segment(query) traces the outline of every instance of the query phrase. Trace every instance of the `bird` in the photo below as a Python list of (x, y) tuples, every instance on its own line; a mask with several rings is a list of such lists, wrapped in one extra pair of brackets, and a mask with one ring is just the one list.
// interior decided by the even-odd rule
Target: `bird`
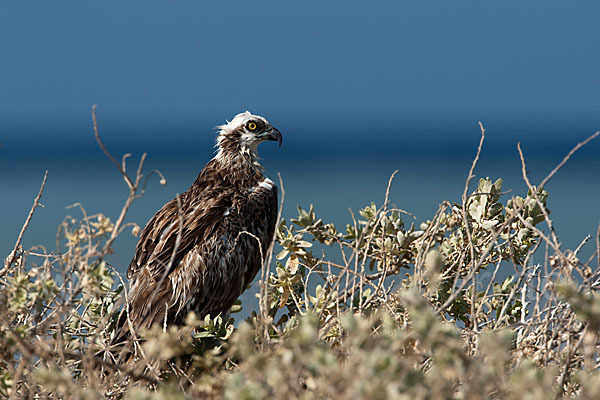
[(123, 343), (132, 337), (132, 329), (137, 338), (143, 329), (149, 328), (154, 324), (179, 325), (183, 323), (187, 314), (193, 311), (198, 317), (215, 316), (227, 312), (252, 281), (261, 268), (274, 236), (278, 211), (278, 190), (273, 181), (266, 177), (257, 152), (258, 144), (268, 141), (282, 142), (282, 134), (263, 117), (246, 111), (217, 127), (216, 154), (205, 166), (189, 189), (164, 205), (147, 223), (141, 233), (128, 269), (129, 289), (125, 307), (121, 313), (111, 343)]

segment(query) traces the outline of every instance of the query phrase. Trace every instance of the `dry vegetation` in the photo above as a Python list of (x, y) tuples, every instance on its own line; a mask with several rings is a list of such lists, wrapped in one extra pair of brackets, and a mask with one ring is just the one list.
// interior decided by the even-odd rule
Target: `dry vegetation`
[[(0, 271), (0, 396), (19, 398), (148, 398), (311, 399), (316, 398), (349, 399), (403, 398), (408, 399), (505, 399), (600, 398), (599, 348), (600, 312), (599, 237), (572, 250), (563, 249), (550, 220), (544, 186), (577, 149), (599, 134), (576, 146), (547, 178), (535, 186), (527, 179), (525, 160), (519, 147), (528, 193), (520, 196), (502, 192), (502, 180), (481, 179), (473, 190), (472, 179), (479, 152), (468, 175), (461, 204), (443, 202), (432, 218), (415, 226), (412, 215), (390, 205), (387, 194), (382, 206), (368, 205), (342, 230), (317, 218), (314, 209), (300, 210), (297, 219), (281, 220), (277, 234), (276, 254), (267, 255), (260, 283), (260, 309), (235, 326), (230, 315), (199, 319), (190, 314), (184, 327), (156, 327), (142, 334), (140, 358), (121, 365), (104, 350), (119, 311), (126, 286), (120, 275), (104, 260), (117, 236), (138, 226), (124, 223), (128, 208), (144, 192), (143, 156), (133, 178), (126, 174), (126, 155), (119, 164), (96, 137), (101, 147), (122, 173), (131, 193), (115, 222), (102, 214), (90, 215), (79, 204), (59, 227), (55, 250), (20, 248), (21, 239), (42, 196), (43, 184), (12, 253)], [(583, 245), (596, 247), (590, 259), (580, 260), (578, 254)]]

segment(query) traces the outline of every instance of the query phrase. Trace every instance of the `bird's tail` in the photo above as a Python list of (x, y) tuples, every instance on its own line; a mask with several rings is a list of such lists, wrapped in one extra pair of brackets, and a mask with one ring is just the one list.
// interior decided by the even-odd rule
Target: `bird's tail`
[(97, 352), (95, 356), (115, 362), (126, 361), (133, 355), (133, 350), (135, 349), (134, 342), (135, 335), (132, 335), (131, 330), (132, 324), (128, 314), (129, 307), (123, 305), (125, 302), (124, 296), (115, 303), (115, 311), (108, 317), (107, 324), (107, 329), (111, 332), (110, 336), (106, 341), (103, 349)]
[(108, 349), (116, 359), (122, 362), (128, 361), (135, 352), (136, 343), (140, 342), (134, 333), (136, 329), (129, 315), (129, 307), (124, 306), (115, 317), (116, 320), (115, 327), (108, 344)]

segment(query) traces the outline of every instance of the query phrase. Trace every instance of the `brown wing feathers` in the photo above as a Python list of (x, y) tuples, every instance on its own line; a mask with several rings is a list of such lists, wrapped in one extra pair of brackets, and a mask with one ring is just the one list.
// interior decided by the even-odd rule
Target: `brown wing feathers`
[[(206, 165), (190, 189), (165, 205), (152, 217), (143, 230), (128, 270), (130, 285), (128, 308), (129, 316), (135, 330), (148, 327), (156, 322), (181, 323), (188, 311), (194, 311), (201, 316), (226, 312), (254, 278), (262, 264), (261, 253), (265, 255), (271, 243), (275, 227), (277, 211), (277, 189), (271, 182), (265, 179), (254, 153), (235, 146), (236, 131), (222, 130), (221, 135), (219, 154)], [(113, 344), (123, 342), (130, 335), (125, 313), (122, 313), (117, 332), (112, 340)], [(260, 239), (261, 249), (255, 237)], [(231, 147), (223, 149), (224, 143)], [(249, 231), (252, 235), (241, 233)]]

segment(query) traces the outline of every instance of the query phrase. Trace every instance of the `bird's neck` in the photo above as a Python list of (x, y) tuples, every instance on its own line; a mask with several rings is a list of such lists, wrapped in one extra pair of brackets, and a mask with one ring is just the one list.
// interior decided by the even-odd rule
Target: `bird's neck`
[(241, 184), (249, 184), (253, 186), (264, 178), (263, 172), (264, 170), (263, 166), (259, 163), (259, 158), (255, 152), (248, 152), (236, 150), (220, 149), (214, 159), (220, 169), (227, 172), (226, 173), (233, 182)]

